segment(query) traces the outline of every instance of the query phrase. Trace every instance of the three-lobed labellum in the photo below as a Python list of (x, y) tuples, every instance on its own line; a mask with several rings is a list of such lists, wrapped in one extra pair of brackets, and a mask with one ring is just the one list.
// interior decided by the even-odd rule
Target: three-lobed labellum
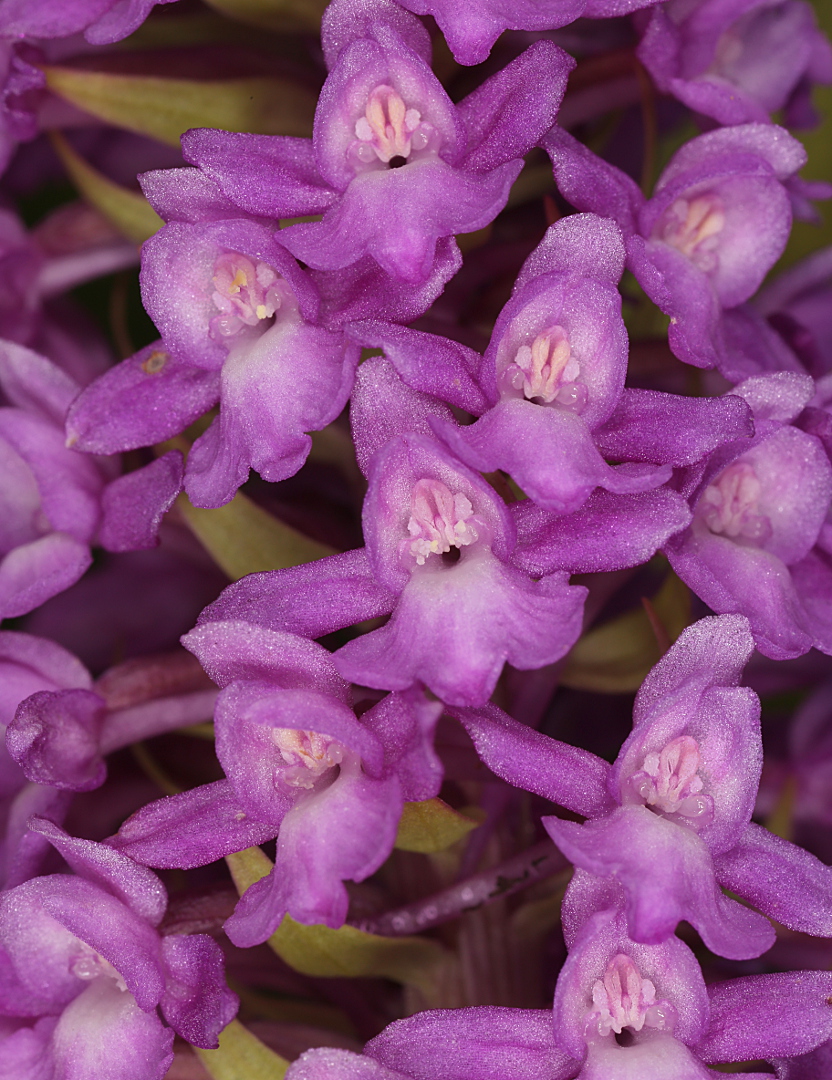
[(751, 464), (744, 461), (738, 461), (729, 466), (705, 489), (697, 508), (697, 515), (712, 533), (740, 542), (761, 547), (772, 534), (770, 519), (760, 512), (759, 503), (762, 493), (762, 486)]

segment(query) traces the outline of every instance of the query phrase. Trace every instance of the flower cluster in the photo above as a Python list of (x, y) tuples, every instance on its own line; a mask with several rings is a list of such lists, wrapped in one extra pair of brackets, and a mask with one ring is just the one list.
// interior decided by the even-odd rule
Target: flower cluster
[[(832, 80), (832, 50), (807, 0), (385, 0), (211, 1), (210, 9), (158, 0), (0, 0), (0, 508), (0, 699), (0, 1080), (255, 1080), (706, 1080), (722, 1065), (752, 1080), (825, 1080), (832, 1066), (832, 514), (832, 247), (798, 260), (793, 218), (818, 226), (832, 185), (801, 176), (808, 152), (792, 130), (821, 123), (811, 92)], [(85, 201), (54, 205), (67, 175)], [(110, 289), (102, 325), (91, 294)]]

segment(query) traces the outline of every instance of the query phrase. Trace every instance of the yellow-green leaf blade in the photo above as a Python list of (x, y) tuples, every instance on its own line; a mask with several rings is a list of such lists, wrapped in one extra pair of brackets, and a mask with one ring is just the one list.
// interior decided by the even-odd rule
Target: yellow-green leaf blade
[(427, 854), (437, 853), (445, 850), (478, 826), (479, 822), (454, 810), (440, 799), (435, 798), (429, 800), (405, 803), (397, 834), (395, 846), (402, 850)]
[(145, 135), (178, 147), (181, 134), (190, 128), (209, 127), (230, 131), (288, 135), (305, 137), (311, 135), (316, 99), (311, 91), (295, 82), (275, 76), (258, 76), (217, 80), (193, 80), (106, 72), (55, 66), (43, 68), (49, 89), (81, 109), (112, 125)]
[(196, 508), (183, 494), (177, 501), (177, 507), (190, 528), (223, 571), (234, 581), (253, 572), (286, 568), (322, 558), (334, 554), (335, 550), (306, 536), (269, 514), (240, 491), (227, 505), (216, 509)]
[(51, 136), (52, 142), (70, 177), (81, 195), (98, 210), (127, 238), (138, 244), (154, 234), (164, 224), (142, 194), (122, 187), (100, 173), (85, 161), (60, 134), (53, 132)]
[[(382, 977), (420, 988), (427, 996), (434, 990), (447, 956), (444, 949), (435, 941), (416, 937), (387, 937), (369, 934), (350, 926), (333, 929), (320, 925), (303, 925), (286, 916), (269, 940), (269, 945), (289, 966), (306, 975), (317, 977)], [(258, 847), (226, 856), (238, 892), (242, 893), (255, 881), (269, 873), (273, 864)]]
[(282, 1080), (289, 1066), (289, 1062), (269, 1049), (265, 1044), (235, 1019), (219, 1035), (219, 1049), (207, 1050), (195, 1047), (195, 1052), (213, 1080)]

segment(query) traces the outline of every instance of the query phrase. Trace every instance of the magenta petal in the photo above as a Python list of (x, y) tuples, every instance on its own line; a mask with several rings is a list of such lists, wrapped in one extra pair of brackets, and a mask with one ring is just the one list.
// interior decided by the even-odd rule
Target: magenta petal
[(715, 858), (715, 869), (720, 884), (747, 900), (771, 918), (793, 930), (821, 937), (832, 937), (832, 869), (805, 850), (751, 822), (737, 846)]
[(392, 1071), (374, 1060), (350, 1051), (332, 1048), (319, 1048), (308, 1050), (292, 1063), (286, 1075), (288, 1080), (412, 1080), (411, 1076), (406, 1076), (397, 1071)]
[(740, 612), (748, 618), (758, 649), (771, 659), (787, 659), (802, 655), (810, 649), (814, 643), (806, 628), (804, 613), (788, 568), (780, 559), (766, 551), (737, 545), (731, 540), (706, 532), (692, 532), (670, 541), (665, 551), (675, 571), (712, 610), (725, 613)]
[(165, 937), (162, 942), (162, 955), (166, 973), (166, 990), (161, 1002), (161, 1009), (165, 1019), (175, 1031), (193, 1045), (214, 1050), (218, 1045), (218, 1035), (236, 1015), (239, 1003), (237, 997), (225, 985), (223, 954), (218, 944), (205, 934), (183, 936), (175, 935)]
[(832, 994), (832, 973), (825, 971), (801, 971), (758, 975), (713, 983), (708, 988), (712, 1021), (706, 1036), (697, 1047), (697, 1052), (706, 1062), (727, 1062), (790, 1057), (807, 1053), (832, 1038), (832, 1012), (829, 1007), (829, 999)]
[(576, 61), (552, 42), (544, 39), (536, 42), (460, 102), (459, 113), (468, 133), (468, 149), (464, 161), (464, 168), (480, 172), (493, 169), (513, 159), (522, 157), (553, 125), (566, 88), (566, 81)]
[(433, 798), (439, 793), (445, 769), (433, 746), (433, 735), (442, 711), (441, 703), (428, 700), (423, 691), (419, 689), (400, 693), (391, 693), (361, 716), (361, 722), (378, 737), (384, 748), (384, 776), (396, 773), (402, 785), (402, 796), (407, 801), (419, 801)]
[(273, 740), (275, 729), (310, 731), (329, 737), (366, 760), (368, 774), (377, 775), (382, 771), (383, 751), (377, 739), (356, 720), (354, 713), (342, 703), (312, 690), (276, 690), (267, 684), (231, 683), (220, 695), (215, 713), (217, 754), (224, 771), (234, 786), (243, 809), (254, 819), (279, 826), (301, 792), (282, 781), (285, 764)]
[(636, 232), (638, 214), (645, 201), (638, 187), (630, 177), (595, 155), (572, 135), (556, 125), (548, 133), (541, 144), (552, 159), (555, 180), (564, 197), (578, 210), (596, 213), (603, 217), (611, 217), (617, 222), (626, 236)]
[(674, 535), (690, 524), (691, 514), (686, 501), (667, 487), (634, 495), (616, 495), (601, 489), (595, 490), (581, 508), (569, 515), (556, 515), (537, 506), (527, 499), (512, 505), (512, 513), (518, 532), (518, 545), (513, 555), (513, 563), (535, 575), (561, 570), (578, 573), (610, 571), (643, 564)]
[(92, 679), (84, 665), (71, 653), (53, 641), (14, 631), (0, 631), (0, 724), (9, 724), (19, 703), (39, 690), (76, 689), (92, 689)]
[(197, 657), (209, 675), (222, 688), (236, 680), (262, 680), (285, 689), (314, 687), (319, 691), (345, 702), (349, 699), (349, 687), (336, 672), (329, 652), (319, 645), (293, 634), (283, 633), (244, 621), (218, 621), (204, 623), (182, 637), (182, 644)]
[(387, 358), (407, 385), (415, 390), (431, 395), (476, 415), (485, 411), (489, 404), (477, 380), (482, 357), (471, 349), (450, 339), (377, 320), (368, 320), (351, 325), (349, 335), (364, 347), (383, 349)]
[[(199, 166), (230, 200), (251, 214), (280, 218), (320, 213), (336, 200), (337, 194), (326, 185), (318, 172), (311, 140), (301, 138), (232, 133), (210, 129), (192, 129), (182, 136), (183, 156), (191, 163)], [(245, 169), (240, 168), (241, 161), (245, 163)]]
[(671, 648), (647, 675), (638, 693), (634, 708), (634, 726), (652, 721), (654, 710), (664, 711), (666, 707), (664, 699), (670, 696), (677, 698), (684, 690), (690, 695), (686, 704), (690, 717), (695, 717), (699, 704), (698, 695), (715, 686), (735, 687), (739, 685), (744, 669), (754, 650), (754, 643), (750, 633), (748, 620), (742, 614), (702, 618), (686, 629)]
[(689, 920), (712, 951), (730, 959), (746, 959), (760, 955), (773, 945), (775, 931), (764, 917), (723, 896), (716, 884), (712, 860), (706, 844), (690, 829), (660, 817), (640, 805), (619, 809), (607, 818), (579, 825), (554, 818), (544, 818), (546, 829), (569, 860), (598, 877), (617, 879), (625, 889), (627, 922), (633, 940), (656, 945), (671, 936), (680, 920)]
[[(673, 1035), (682, 1042), (696, 1045), (707, 1025), (708, 1009), (706, 989), (699, 964), (690, 949), (677, 938), (672, 936), (660, 943), (638, 943), (628, 935), (626, 922), (619, 910), (609, 909), (595, 913), (583, 927), (571, 946), (557, 982), (554, 1004), (555, 1043), (578, 1057), (585, 1056), (587, 1043), (587, 1015), (596, 981), (602, 978), (610, 960), (621, 953), (631, 958), (642, 975), (654, 984), (657, 999), (669, 1001), (677, 1013)], [(592, 1071), (594, 1080), (602, 1076), (631, 1078), (645, 1076), (652, 1080), (669, 1075), (622, 1071), (614, 1064), (607, 1073)]]
[(74, 871), (112, 893), (143, 919), (155, 926), (160, 922), (167, 906), (167, 893), (160, 879), (149, 870), (105, 845), (71, 836), (52, 822), (41, 818), (33, 818), (29, 827), (50, 842)]
[(488, 550), (464, 555), (458, 564), (446, 570), (442, 562), (419, 569), (408, 582), (387, 625), (348, 643), (335, 654), (334, 661), (341, 674), (353, 682), (382, 689), (404, 690), (419, 680), (450, 705), (476, 706), (486, 703), (506, 661), (523, 671), (553, 663), (567, 652), (579, 634), (585, 591), (568, 585), (565, 575), (554, 574), (538, 582), (500, 562)]
[(428, 279), (419, 286), (394, 281), (369, 254), (348, 267), (333, 271), (312, 271), (311, 275), (321, 295), (321, 323), (329, 329), (339, 329), (349, 322), (370, 319), (389, 319), (401, 324), (408, 323), (425, 313), (462, 265), (462, 256), (454, 236), (440, 238), (437, 243), (432, 270)]
[(90, 453), (108, 454), (150, 445), (179, 433), (216, 403), (220, 392), (219, 373), (191, 366), (175, 358), (167, 352), (162, 342), (156, 342), (110, 370), (85, 389), (74, 403), (67, 416), (68, 445)]
[(44, 911), (109, 961), (121, 975), (141, 1008), (152, 1009), (160, 1002), (165, 989), (161, 958), (161, 941), (154, 928), (119, 900), (87, 881), (66, 876), (55, 875), (35, 880), (45, 883), (40, 895)]
[(633, 494), (659, 487), (671, 477), (670, 466), (627, 465), (617, 469), (610, 467), (601, 456), (584, 421), (572, 412), (537, 405), (524, 399), (503, 400), (474, 424), (460, 428), (438, 420), (431, 424), (439, 437), (467, 464), (486, 473), (500, 469), (509, 473), (531, 500), (543, 508), (566, 514), (576, 511), (598, 485), (616, 494)]
[(109, 484), (102, 496), (102, 522), (99, 529), (99, 541), (108, 551), (130, 551), (155, 547), (158, 543), (158, 530), (165, 513), (170, 509), (181, 490), (184, 471), (184, 463), (180, 451), (170, 451), (143, 468), (128, 473)]
[(230, 783), (223, 780), (150, 803), (129, 818), (114, 837), (109, 838), (108, 844), (139, 862), (149, 866), (188, 869), (208, 864), (229, 854), (273, 839), (277, 830), (275, 826), (251, 819), (244, 811)]
[(120, 990), (110, 978), (96, 978), (64, 1011), (52, 1036), (51, 1056), (56, 1070), (52, 1075), (82, 1080), (162, 1080), (173, 1060), (173, 1031), (162, 1024), (154, 1011), (148, 1012), (139, 1007), (132, 994)]
[(53, 596), (65, 590), (82, 576), (92, 562), (89, 546), (62, 532), (55, 532), (14, 549), (0, 563), (0, 617), (8, 618), (26, 614)]
[(495, 1078), (562, 1080), (573, 1074), (576, 1061), (554, 1045), (552, 1011), (486, 1006), (454, 1010), (431, 1010), (394, 1022), (366, 1045), (365, 1055), (416, 1080), (478, 1080)]
[(594, 817), (608, 812), (615, 806), (606, 788), (610, 766), (595, 755), (544, 735), (513, 719), (492, 703), (480, 709), (452, 709), (451, 714), (461, 722), (470, 736), (481, 759), (497, 775), (512, 785), (539, 795), (578, 814)]
[(700, 460), (717, 447), (730, 440), (754, 435), (752, 413), (731, 395), (720, 398), (691, 398), (647, 390), (625, 389), (613, 415), (594, 435), (601, 453), (620, 459), (668, 463), (674, 466), (690, 465)]
[(106, 711), (104, 700), (92, 691), (77, 689), (54, 692), (40, 691), (21, 703), (6, 733), (6, 744), (10, 754), (30, 779), (36, 782), (77, 791), (87, 791), (100, 787), (107, 775), (101, 752), (100, 737)]
[(399, 779), (374, 780), (362, 773), (358, 760), (342, 764), (340, 775), (327, 789), (305, 795), (284, 818), (279, 835), (274, 872), (250, 887), (241, 899), (233, 916), (224, 926), (231, 941), (243, 948), (262, 942), (273, 932), (287, 911), (297, 922), (342, 926), (349, 903), (343, 879), (362, 881), (379, 867), (392, 849), (403, 804)]
[[(364, 172), (354, 178), (340, 200), (318, 223), (293, 225), (280, 232), (281, 242), (299, 259), (318, 270), (333, 270), (348, 266), (368, 252), (392, 278), (418, 285), (431, 275), (438, 240), (451, 234), (466, 233), (485, 227), (505, 205), (509, 190), (523, 163), (514, 159), (480, 175), (452, 168), (438, 157), (411, 162), (405, 169)], [(436, 191), (444, 193), (441, 201), (436, 199)]]
[(350, 401), (350, 421), (358, 466), (366, 477), (373, 457), (393, 437), (410, 433), (431, 437), (430, 418), (440, 417), (453, 424), (454, 420), (451, 408), (438, 398), (412, 388), (404, 382), (393, 365), (384, 357), (373, 356), (365, 360), (357, 370), (356, 381)]
[(359, 355), (359, 347), (344, 341), (342, 335), (296, 320), (279, 320), (256, 340), (243, 342), (231, 351), (221, 371), (221, 412), (208, 431), (195, 442), (188, 457), (185, 487), (194, 505), (215, 507), (227, 503), (247, 476), (252, 467), (265, 479), (274, 483), (293, 475), (300, 469), (312, 445), (307, 431), (320, 430), (337, 417), (348, 400)]
[(358, 549), (285, 570), (252, 574), (225, 589), (218, 599), (201, 612), (199, 624), (217, 620), (243, 620), (273, 629), (315, 638), (360, 621), (388, 614), (394, 605), (396, 596), (379, 583), (369, 569), (365, 549)]
[(77, 395), (80, 387), (58, 366), (39, 354), (13, 341), (0, 341), (0, 385), (10, 404), (29, 412), (35, 412), (61, 425), (72, 401)]
[(392, 0), (372, 0), (371, 4), (363, 0), (334, 0), (327, 7), (321, 20), (321, 43), (327, 67), (332, 69), (344, 47), (357, 39), (372, 37), (374, 26), (380, 23), (396, 31), (405, 44), (429, 65), (431, 58), (431, 45), (430, 36), (422, 23)]

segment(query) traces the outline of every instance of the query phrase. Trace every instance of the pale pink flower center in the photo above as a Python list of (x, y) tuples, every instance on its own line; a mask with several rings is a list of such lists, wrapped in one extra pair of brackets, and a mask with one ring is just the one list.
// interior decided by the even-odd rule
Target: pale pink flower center
[(320, 778), (333, 767), (341, 763), (345, 754), (345, 748), (334, 739), (316, 732), (296, 729), (273, 729), (272, 739), (287, 767), (281, 770), (280, 776), (283, 782), (295, 787), (311, 789)]
[(670, 742), (658, 753), (651, 753), (646, 756), (641, 770), (631, 778), (635, 789), (646, 804), (665, 814), (681, 813), (685, 816), (696, 817), (706, 812), (710, 806), (709, 797), (701, 795), (704, 784), (700, 775), (701, 757), (696, 740), (689, 736), (680, 736)]
[(374, 89), (368, 98), (364, 115), (359, 118), (355, 126), (355, 132), (360, 144), (357, 149), (359, 159), (368, 163), (376, 159), (386, 164), (395, 158), (408, 159), (413, 151), (421, 150), (427, 145), (428, 136), (421, 123), (421, 114), (417, 109), (408, 107), (395, 89), (383, 83)]
[(641, 1031), (644, 1027), (662, 1029), (672, 1027), (676, 1011), (665, 1001), (656, 1001), (655, 985), (648, 979), (643, 978), (637, 967), (630, 957), (625, 954), (619, 954), (610, 960), (602, 979), (595, 980), (592, 991), (593, 1011), (587, 1019), (600, 1035), (619, 1034), (626, 1028), (636, 1032)]
[(415, 558), (418, 565), (423, 565), (431, 555), (448, 553), (452, 548), (461, 548), (475, 542), (478, 537), (476, 526), (472, 520), (474, 516), (473, 506), (466, 496), (459, 492), (453, 493), (443, 482), (433, 479), (422, 479), (414, 486), (411, 498), (411, 516), (407, 526), (411, 541), (404, 541), (408, 551)]
[(264, 320), (271, 319), (281, 305), (281, 278), (271, 266), (262, 262), (256, 262), (241, 254), (232, 252), (221, 255), (217, 260), (214, 268), (212, 301), (220, 314), (211, 321), (212, 330), (218, 337), (230, 337), (238, 333), (245, 327), (256, 327)]
[(699, 503), (698, 513), (711, 532), (734, 540), (741, 539), (760, 545), (771, 536), (771, 525), (768, 518), (760, 512), (758, 503), (762, 492), (762, 487), (751, 465), (746, 462), (736, 462), (723, 471), (715, 481), (706, 488)]
[(578, 412), (586, 402), (586, 387), (576, 382), (580, 373), (580, 365), (572, 350), (566, 331), (561, 326), (555, 326), (539, 334), (530, 346), (525, 344), (519, 347), (512, 363), (506, 368), (505, 377), (512, 388), (523, 393), (528, 400), (538, 400), (548, 404), (555, 402)]
[(716, 269), (718, 261), (718, 247), (725, 222), (725, 216), (722, 201), (715, 194), (705, 194), (690, 199), (678, 198), (664, 214), (659, 225), (659, 236), (664, 242), (673, 247), (690, 259), (702, 270), (706, 272)]

